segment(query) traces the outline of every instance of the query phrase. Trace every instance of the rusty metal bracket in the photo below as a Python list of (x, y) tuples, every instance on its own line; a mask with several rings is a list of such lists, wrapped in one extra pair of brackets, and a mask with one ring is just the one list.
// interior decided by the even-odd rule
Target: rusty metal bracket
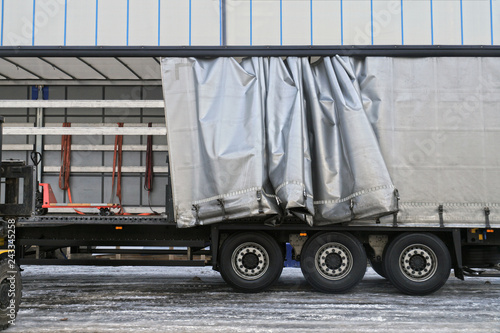
[(227, 220), (229, 218), (226, 216), (225, 205), (224, 207), (225, 203), (224, 201), (221, 197), (221, 199), (217, 199), (218, 204), (221, 208), (222, 212), (222, 216), (223, 220)]
[(439, 205), (438, 207), (439, 219), (440, 223), (440, 227), (443, 228), (444, 226), (444, 219), (443, 217), (444, 209), (443, 205)]
[(485, 217), (485, 224), (487, 229), (491, 228), (489, 216), (490, 214), (490, 209), (489, 207), (485, 207), (484, 209)]
[(258, 204), (258, 210), (259, 214), (263, 214), (264, 212), (262, 201), (262, 191), (260, 190), (256, 192)]
[(199, 207), (200, 209), (199, 205), (192, 205), (192, 209), (194, 212), (196, 223), (195, 221), (196, 225), (199, 225), (200, 220), (199, 217)]

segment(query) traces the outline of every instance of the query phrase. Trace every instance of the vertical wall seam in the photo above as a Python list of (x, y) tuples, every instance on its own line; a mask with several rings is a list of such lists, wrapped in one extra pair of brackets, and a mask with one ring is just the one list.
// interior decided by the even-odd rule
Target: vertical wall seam
[(460, 12), (461, 28), (461, 45), (464, 45), (464, 41), (463, 24), (463, 2), (464, 1), (460, 0)]
[(157, 20), (158, 30), (157, 34), (158, 42), (158, 46), (160, 46), (161, 27), (161, 0), (158, 0), (158, 15)]
[(222, 42), (222, 0), (219, 0), (219, 44), (221, 47), (223, 43)]
[(191, 0), (189, 0), (189, 30), (188, 34), (189, 32), (189, 38), (188, 36), (189, 42), (189, 46), (191, 46), (191, 15), (192, 7)]
[(340, 0), (340, 15), (341, 19), (340, 22), (341, 28), (341, 45), (344, 45), (344, 38), (343, 21), (343, 0)]
[[(490, 26), (491, 32), (490, 30), (491, 40), (491, 45), (494, 45), (494, 38), (493, 21), (493, 15), (492, 0), (490, 0)], [(3, 9), (2, 12), (3, 14)], [(2, 19), (3, 21), (3, 18)]]
[(431, 45), (434, 45), (434, 33), (433, 16), (433, 0), (430, 0), (430, 6), (431, 22)]
[(95, 30), (95, 44), (97, 47), (98, 43), (98, 1), (100, 0), (96, 0), (96, 13)]
[(127, 15), (126, 32), (126, 44), (128, 47), (129, 43), (129, 32), (130, 14), (130, 0), (127, 0)]
[(401, 0), (401, 44), (404, 45), (404, 13), (403, 0)]
[(282, 6), (282, 1), (284, 0), (280, 0), (280, 45), (283, 45), (283, 23)]
[(313, 0), (310, 0), (310, 44), (313, 45)]
[(32, 28), (32, 46), (34, 46), (35, 40), (35, 18), (36, 4), (36, 0), (33, 0), (33, 11)]
[(1, 5), (2, 6), (1, 11), (1, 20), (2, 20), (1, 24), (0, 41), (0, 45), (3, 46), (3, 42), (4, 28), (4, 0), (2, 0)]
[(373, 32), (374, 30), (373, 23), (374, 25), (373, 18), (373, 0), (370, 0), (370, 4), (371, 18), (370, 17), (371, 23), (371, 43), (373, 46), (374, 42), (374, 36)]
[(68, 5), (67, 0), (65, 0), (65, 4), (64, 19), (64, 46), (66, 46), (67, 36), (67, 7)]
[(250, 46), (254, 45), (253, 44), (253, 2), (254, 1), (250, 0), (250, 33)]

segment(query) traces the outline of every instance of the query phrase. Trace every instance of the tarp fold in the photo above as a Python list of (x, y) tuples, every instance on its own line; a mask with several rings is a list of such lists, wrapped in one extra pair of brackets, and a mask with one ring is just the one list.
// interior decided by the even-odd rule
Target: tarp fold
[(209, 60), (190, 58), (162, 58), (162, 70), (174, 205), (178, 226), (186, 227), (238, 218), (281, 217), (292, 213), (310, 224), (321, 225), (364, 219), (374, 219), (397, 211), (397, 200), (394, 194), (394, 187), (371, 124), (366, 114), (351, 59), (338, 57), (325, 57), (312, 64), (305, 58), (255, 58), (246, 58), (239, 62), (232, 58), (220, 58)]

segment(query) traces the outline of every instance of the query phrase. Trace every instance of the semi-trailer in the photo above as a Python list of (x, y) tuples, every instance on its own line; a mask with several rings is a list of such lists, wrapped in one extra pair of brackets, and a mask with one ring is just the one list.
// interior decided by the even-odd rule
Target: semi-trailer
[[(41, 179), (39, 157), (34, 151), (32, 161), (3, 160), (1, 165), (3, 254), (0, 296), (2, 326), (7, 327), (21, 300), (20, 266), (29, 265), (114, 265), (213, 266), (230, 286), (241, 292), (261, 292), (280, 279), (288, 243), (308, 283), (320, 292), (337, 293), (349, 291), (362, 280), (368, 263), (400, 291), (412, 295), (425, 295), (439, 290), (446, 282), (452, 269), (459, 280), (467, 276), (497, 276), (500, 262), (499, 209), (500, 155), (497, 148), (500, 138), (500, 57), (499, 48), (380, 47), (340, 48), (223, 48), (136, 50), (141, 57), (160, 57), (163, 100), (87, 100), (75, 99), (1, 100), (1, 108), (71, 108), (82, 110), (79, 116), (82, 123), (95, 116), (88, 108), (143, 108), (163, 106), (165, 122), (152, 127), (61, 127), (5, 127), (6, 134), (32, 137), (70, 135), (130, 136), (159, 135), (167, 139), (169, 148), (153, 166), (166, 168), (164, 212), (145, 215), (122, 214), (126, 204), (91, 203), (87, 204), (55, 204), (50, 185)], [(48, 48), (38, 55), (57, 65), (57, 56), (119, 57), (124, 50), (115, 48), (60, 50)], [(184, 255), (170, 260), (102, 259), (94, 254), (103, 252), (116, 255), (141, 254)], [(80, 184), (79, 190), (100, 192), (100, 188)], [(111, 174), (111, 169), (100, 169), (100, 173)]]

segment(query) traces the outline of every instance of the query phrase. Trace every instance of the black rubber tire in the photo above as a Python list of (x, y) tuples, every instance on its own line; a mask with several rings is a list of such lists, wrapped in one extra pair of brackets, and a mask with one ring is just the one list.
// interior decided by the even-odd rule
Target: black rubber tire
[[(397, 289), (406, 294), (411, 295), (428, 295), (438, 290), (445, 284), (449, 277), (451, 269), (451, 256), (446, 246), (443, 241), (433, 234), (425, 233), (404, 233), (395, 238), (388, 246), (384, 259), (384, 268), (388, 279)], [(399, 262), (404, 260), (404, 258), (400, 259), (404, 253), (408, 253), (409, 258), (416, 258), (421, 265), (412, 272), (408, 271), (413, 269), (411, 266), (401, 267)], [(412, 277), (411, 274), (417, 274), (423, 266), (430, 271), (427, 272), (423, 271), (423, 276)], [(412, 249), (417, 252), (422, 251), (411, 256)], [(406, 265), (410, 265), (407, 260)]]
[[(226, 282), (237, 291), (249, 293), (254, 293), (262, 291), (273, 285), (280, 277), (283, 269), (284, 261), (283, 251), (277, 242), (269, 234), (254, 232), (246, 232), (230, 235), (224, 242), (220, 249), (219, 264), (219, 270), (221, 275)], [(238, 267), (235, 267), (238, 259), (237, 253), (243, 253), (243, 249), (238, 249), (245, 244), (250, 244), (250, 247), (258, 248), (257, 253), (267, 254), (267, 260), (263, 261), (268, 268), (263, 272), (261, 276), (250, 277), (246, 278), (241, 276), (244, 272), (238, 271)], [(241, 268), (243, 271), (247, 266)]]
[(385, 263), (373, 260), (370, 260), (370, 264), (373, 270), (380, 276), (384, 278), (387, 278), (385, 271), (384, 264)]
[(12, 261), (8, 261), (8, 259), (4, 259), (0, 261), (0, 330), (4, 330), (8, 328), (13, 321), (14, 323), (20, 305), (22, 293), (22, 285), (19, 267), (15, 265), (11, 268)]
[[(363, 278), (367, 267), (367, 258), (365, 250), (360, 242), (353, 235), (346, 233), (340, 233), (330, 232), (315, 235), (307, 241), (301, 253), (301, 270), (307, 282), (315, 289), (321, 292), (330, 293), (343, 293), (348, 291), (355, 287)], [(320, 256), (323, 252), (327, 256)], [(330, 255), (334, 256), (329, 259)], [(330, 260), (330, 264), (326, 263)]]

